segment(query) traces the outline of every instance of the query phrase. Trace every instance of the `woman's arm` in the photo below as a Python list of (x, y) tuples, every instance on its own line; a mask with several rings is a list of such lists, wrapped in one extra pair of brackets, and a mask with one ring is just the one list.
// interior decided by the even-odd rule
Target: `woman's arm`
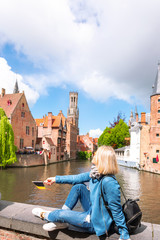
[(129, 239), (129, 235), (125, 220), (125, 218), (122, 210), (120, 192), (120, 187), (118, 183), (115, 179), (108, 177), (107, 177), (103, 180), (102, 187), (105, 201), (108, 203), (108, 206), (111, 212), (116, 225), (117, 225), (120, 235), (120, 239), (128, 240)]
[(89, 173), (90, 172), (85, 172), (87, 173), (84, 173), (76, 175), (71, 175), (59, 176), (48, 178), (44, 181), (44, 184), (50, 185), (54, 183), (54, 182), (59, 183), (76, 184), (86, 182), (88, 182), (90, 180)]

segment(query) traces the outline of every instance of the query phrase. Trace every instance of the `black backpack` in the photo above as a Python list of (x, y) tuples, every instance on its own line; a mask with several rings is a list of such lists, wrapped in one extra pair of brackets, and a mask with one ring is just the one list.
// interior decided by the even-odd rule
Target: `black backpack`
[[(137, 202), (139, 199), (134, 200), (130, 199), (127, 200), (121, 187), (120, 185), (120, 188), (125, 200), (125, 202), (122, 206), (123, 212), (125, 217), (126, 223), (129, 233), (133, 233), (141, 224), (142, 213)], [(109, 213), (113, 220), (113, 217), (111, 211), (108, 206), (108, 205), (107, 201), (106, 203), (103, 195), (102, 186), (102, 182), (103, 178), (102, 177), (101, 184), (101, 196), (104, 202), (104, 204), (107, 209)], [(114, 221), (111, 228), (115, 231), (114, 232), (118, 233), (118, 228), (115, 223)], [(109, 176), (111, 177), (116, 180), (113, 176)]]

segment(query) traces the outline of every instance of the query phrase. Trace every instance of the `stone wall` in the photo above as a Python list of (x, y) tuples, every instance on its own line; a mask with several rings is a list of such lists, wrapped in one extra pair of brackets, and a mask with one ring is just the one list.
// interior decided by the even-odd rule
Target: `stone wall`
[(44, 159), (44, 155), (34, 154), (17, 154), (17, 162), (11, 165), (13, 167), (28, 167), (33, 166), (44, 165), (45, 163)]

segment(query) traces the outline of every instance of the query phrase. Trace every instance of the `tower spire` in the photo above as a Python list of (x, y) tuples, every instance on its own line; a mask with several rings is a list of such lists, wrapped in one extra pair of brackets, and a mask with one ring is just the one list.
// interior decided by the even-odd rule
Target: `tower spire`
[(17, 79), (16, 80), (13, 92), (15, 95), (15, 93), (19, 93), (19, 89)]
[(154, 85), (152, 87), (153, 91), (151, 96), (155, 95), (160, 94), (160, 63), (158, 63), (158, 69), (157, 74)]

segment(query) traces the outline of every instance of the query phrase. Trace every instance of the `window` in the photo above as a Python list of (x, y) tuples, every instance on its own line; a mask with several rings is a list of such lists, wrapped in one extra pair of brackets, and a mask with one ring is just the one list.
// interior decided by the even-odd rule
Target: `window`
[(66, 137), (66, 132), (63, 132), (63, 137)]
[(153, 158), (153, 163), (157, 163), (156, 158)]
[(160, 120), (159, 119), (157, 123), (160, 124)]
[(158, 99), (158, 102), (160, 102), (160, 99)]
[(34, 140), (32, 140), (32, 146), (34, 149)]
[(156, 150), (156, 153), (159, 153), (159, 150)]
[(21, 112), (21, 117), (25, 118), (23, 117), (25, 117), (25, 112)]
[(32, 136), (34, 136), (34, 127), (32, 127)]
[(59, 136), (61, 136), (61, 130), (59, 130), (58, 133)]
[(24, 107), (24, 103), (22, 103), (22, 107)]
[(59, 152), (59, 147), (57, 147), (57, 152)]
[(60, 144), (61, 143), (61, 139), (59, 137), (58, 139), (58, 144)]
[(158, 113), (160, 113), (160, 109), (158, 109)]
[(7, 101), (8, 106), (10, 106), (12, 103), (12, 101), (10, 100)]
[(23, 149), (24, 145), (24, 139), (20, 139), (20, 149)]
[(159, 133), (158, 134), (157, 132), (156, 137), (159, 137)]
[(29, 126), (26, 126), (26, 135), (29, 135)]
[(71, 102), (73, 102), (73, 97), (71, 97)]

